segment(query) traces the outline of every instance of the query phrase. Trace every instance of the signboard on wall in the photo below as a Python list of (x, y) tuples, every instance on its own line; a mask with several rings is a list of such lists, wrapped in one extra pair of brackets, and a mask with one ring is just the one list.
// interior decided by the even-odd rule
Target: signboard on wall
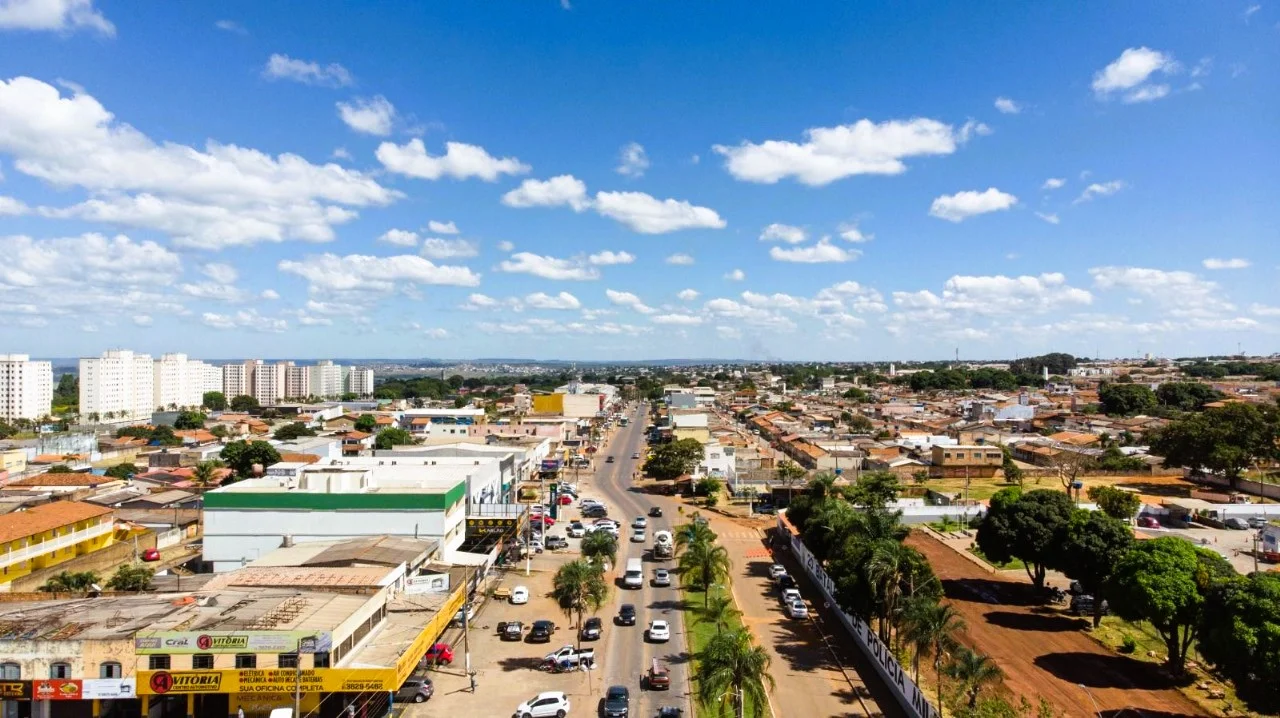
[(135, 652), (141, 655), (158, 654), (229, 653), (290, 653), (300, 650), (304, 653), (328, 652), (332, 648), (332, 635), (327, 632), (295, 631), (260, 631), (224, 632), (210, 631), (206, 632), (158, 632), (135, 637)]
[(87, 699), (130, 699), (136, 697), (136, 684), (134, 676), (125, 678), (99, 679), (82, 679), (82, 698)]
[(142, 671), (138, 693), (144, 695), (206, 694), (211, 693), (266, 694), (290, 694), (299, 686), (302, 693), (387, 691), (397, 689), (395, 670), (384, 669), (316, 669), (299, 671), (292, 669), (266, 669), (178, 671)]
[(5, 680), (0, 682), (0, 700), (30, 700), (32, 696), (32, 682), (28, 680)]
[(539, 502), (541, 497), (541, 485), (534, 483), (520, 485), (517, 489), (516, 495), (516, 499), (518, 503), (530, 504)]
[(513, 533), (518, 526), (519, 517), (511, 517), (489, 518), (480, 517), (466, 519), (466, 537), (497, 535)]
[(80, 700), (82, 696), (81, 680), (72, 679), (43, 679), (32, 681), (32, 696), (34, 700)]

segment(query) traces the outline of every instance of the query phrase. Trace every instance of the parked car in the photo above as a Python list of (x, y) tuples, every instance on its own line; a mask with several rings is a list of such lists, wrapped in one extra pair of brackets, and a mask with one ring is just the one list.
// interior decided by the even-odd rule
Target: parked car
[(534, 516), (531, 520), (535, 526), (542, 524), (545, 526), (555, 526), (556, 520), (548, 515)]
[(778, 512), (774, 505), (766, 503), (762, 503), (754, 505), (754, 513), (761, 514), (774, 515)]
[(583, 640), (599, 640), (602, 636), (602, 620), (597, 617), (589, 617), (584, 623), (580, 632), (580, 638)]
[(563, 668), (572, 668), (584, 663), (589, 666), (594, 663), (594, 648), (585, 648), (578, 650), (572, 645), (566, 645), (544, 656), (543, 661), (544, 665), (553, 665)]
[(626, 686), (615, 685), (609, 687), (606, 691), (601, 708), (601, 715), (605, 718), (628, 718), (630, 704), (629, 691)]
[(649, 509), (648, 516), (651, 517), (662, 517), (663, 513), (661, 507), (657, 506), (654, 506)]
[(795, 588), (797, 585), (794, 578), (791, 575), (784, 573), (776, 579), (776, 583), (780, 591)]
[(784, 606), (788, 605), (794, 601), (802, 600), (799, 590), (794, 588), (785, 588), (780, 595), (780, 603)]
[(573, 538), (580, 538), (584, 536), (586, 532), (584, 525), (579, 521), (574, 521), (565, 529), (566, 536)]
[(1162, 527), (1158, 519), (1153, 516), (1144, 514), (1139, 516), (1137, 520), (1137, 525), (1142, 528), (1158, 529)]
[(564, 718), (568, 715), (570, 708), (570, 702), (565, 693), (556, 691), (541, 693), (516, 707), (513, 718)]
[(656, 587), (669, 587), (671, 584), (670, 574), (668, 570), (660, 568), (655, 571), (653, 579), (653, 585)]
[(424, 702), (432, 697), (434, 693), (434, 685), (428, 677), (410, 677), (404, 681), (395, 694), (395, 702), (400, 703), (409, 702), (420, 703)]
[(554, 535), (546, 537), (544, 545), (547, 550), (554, 550), (566, 548), (568, 545), (566, 538), (559, 536)]
[(617, 622), (621, 625), (635, 625), (636, 621), (636, 607), (632, 604), (622, 604), (617, 615)]
[(593, 504), (582, 509), (581, 514), (584, 518), (589, 518), (604, 517), (608, 515), (607, 509), (603, 505)]
[(606, 458), (606, 463), (614, 463), (614, 460), (615, 462), (614, 456), (611, 455)]
[(520, 621), (509, 621), (507, 622), (499, 622), (497, 626), (497, 631), (501, 639), (505, 641), (519, 641), (523, 639), (524, 635), (524, 624)]
[(780, 564), (773, 564), (768, 568), (770, 579), (777, 581), (780, 577), (788, 574), (787, 569)]
[(573, 502), (573, 495), (566, 493), (560, 493), (557, 499), (557, 503), (561, 505), (571, 505)]
[(531, 551), (535, 553), (542, 553), (544, 549), (542, 542), (538, 539), (534, 539), (527, 542), (521, 541), (521, 545), (524, 553)]
[(1188, 529), (1194, 527), (1188, 518), (1181, 516), (1174, 516), (1170, 515), (1165, 517), (1163, 520), (1164, 525), (1171, 528)]
[(1249, 526), (1246, 520), (1236, 517), (1229, 517), (1223, 523), (1227, 528), (1235, 530), (1247, 530)]
[(467, 603), (455, 613), (451, 623), (458, 625), (463, 625), (464, 621), (469, 622), (473, 620), (479, 607), (472, 603)]
[[(1089, 594), (1080, 594), (1072, 597), (1069, 607), (1069, 611), (1074, 615), (1079, 616), (1092, 615), (1094, 610), (1094, 597)], [(1109, 606), (1107, 601), (1103, 599), (1102, 606), (1102, 611), (1104, 615), (1109, 612)]]
[(545, 643), (550, 642), (552, 635), (556, 631), (556, 626), (552, 621), (546, 620), (539, 620), (534, 621), (528, 635), (528, 641)]
[(786, 611), (789, 617), (793, 619), (803, 619), (808, 617), (808, 610), (802, 600), (795, 600), (788, 604), (787, 603)]
[(437, 664), (450, 665), (454, 658), (454, 654), (450, 645), (446, 643), (436, 643), (429, 647), (424, 655), (424, 661), (433, 664)]
[(599, 527), (604, 526), (608, 526), (616, 528), (619, 526), (619, 522), (613, 519), (602, 517), (593, 522), (593, 526)]
[(1260, 529), (1268, 526), (1268, 522), (1265, 518), (1259, 517), (1251, 517), (1247, 520), (1249, 528)]
[(666, 642), (670, 640), (670, 630), (668, 622), (664, 620), (652, 620), (649, 625), (646, 632), (648, 640), (652, 642)]
[(528, 603), (529, 597), (529, 590), (524, 586), (517, 586), (512, 589), (509, 600), (511, 604), (520, 605)]
[(141, 560), (145, 562), (155, 562), (161, 559), (160, 551), (156, 548), (152, 547), (153, 548), (148, 548), (141, 554)]
[(645, 529), (635, 529), (632, 534), (630, 541), (634, 543), (644, 543), (647, 539), (647, 535)]
[(638, 529), (642, 529), (647, 528), (647, 519), (642, 516), (640, 517), (636, 517), (631, 524), (632, 528)]

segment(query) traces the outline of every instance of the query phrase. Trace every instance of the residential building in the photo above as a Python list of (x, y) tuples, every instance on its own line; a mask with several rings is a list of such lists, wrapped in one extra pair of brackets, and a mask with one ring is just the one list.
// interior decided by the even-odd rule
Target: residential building
[[(335, 398), (344, 393), (343, 383), (344, 367), (335, 364), (329, 360), (323, 360), (316, 363), (310, 370), (308, 393), (317, 397), (330, 398)], [(369, 394), (373, 393), (370, 386)]]
[(929, 470), (930, 476), (934, 478), (950, 477), (987, 478), (993, 477), (1003, 462), (1003, 453), (1000, 446), (974, 445), (933, 445), (932, 450), (932, 464)]
[(700, 442), (705, 443), (710, 440), (709, 419), (707, 413), (697, 412), (691, 413), (672, 413), (671, 418), (671, 424), (674, 440), (689, 439), (694, 439)]
[(262, 364), (261, 360), (249, 360), (242, 363), (222, 365), (224, 387), (223, 391), (228, 400), (236, 396), (253, 395), (254, 378), (257, 368)]
[(48, 361), (31, 361), (28, 354), (0, 354), (0, 420), (11, 421), (18, 419), (36, 420), (50, 414), (52, 406), (53, 388), (52, 363)]
[(421, 409), (412, 409), (404, 412), (401, 419), (403, 427), (416, 437), (467, 437), (469, 427), (485, 423), (485, 409), (470, 407), (465, 407), (459, 409), (443, 408)]
[(38, 570), (52, 567), (76, 557), (103, 549), (113, 543), (113, 513), (110, 508), (72, 501), (55, 501), (0, 516), (0, 591), (5, 591), (12, 581)]
[(342, 367), (344, 390), (360, 397), (372, 396), (374, 392), (374, 373), (371, 369), (358, 367)]
[(153, 391), (154, 395), (153, 404), (157, 410), (172, 407), (197, 407), (202, 405), (204, 392), (223, 391), (222, 371), (217, 367), (198, 360), (190, 359), (187, 355), (179, 353), (162, 354), (154, 363)]
[(273, 364), (259, 364), (254, 371), (252, 391), (251, 395), (257, 400), (260, 405), (270, 405), (282, 401), (286, 396), (286, 374), (289, 367), (293, 366), (293, 362), (277, 362)]
[(559, 415), (575, 418), (591, 418), (604, 409), (605, 403), (605, 396), (601, 394), (567, 393), (532, 395), (532, 413), (544, 415)]
[(316, 367), (308, 366), (299, 366), (289, 362), (285, 368), (285, 380), (284, 397), (288, 399), (300, 399), (306, 397), (312, 393), (313, 374)]
[(100, 420), (132, 420), (149, 418), (155, 406), (154, 380), (154, 364), (151, 356), (127, 350), (109, 350), (99, 357), (79, 359), (79, 405), (82, 416), (96, 416)]

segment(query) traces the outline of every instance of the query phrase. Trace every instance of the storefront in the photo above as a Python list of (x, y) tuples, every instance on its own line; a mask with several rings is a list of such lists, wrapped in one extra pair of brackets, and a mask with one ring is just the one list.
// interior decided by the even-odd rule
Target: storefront
[(140, 718), (142, 704), (136, 699), (135, 680), (131, 677), (110, 679), (86, 679), (8, 680), (0, 681), (0, 715), (4, 718)]

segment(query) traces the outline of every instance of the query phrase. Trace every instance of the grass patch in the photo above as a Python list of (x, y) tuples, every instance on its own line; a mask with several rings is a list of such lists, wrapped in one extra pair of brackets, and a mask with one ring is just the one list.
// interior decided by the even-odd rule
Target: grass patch
[(967, 549), (967, 551), (995, 568), (999, 570), (1021, 570), (1026, 568), (1025, 563), (1020, 560), (1015, 558), (1005, 564), (999, 564), (986, 557), (976, 544)]
[[(687, 587), (682, 581), (681, 588), (685, 598), (682, 608), (684, 615), (684, 622), (688, 640), (688, 649), (693, 657), (691, 661), (691, 687), (695, 718), (718, 718), (721, 714), (717, 706), (705, 706), (696, 699), (697, 687), (698, 661), (696, 657), (716, 634), (717, 630), (715, 625), (703, 619), (704, 592), (695, 588)], [(711, 597), (722, 596), (732, 596), (726, 587), (717, 585), (711, 588)], [(752, 715), (753, 701), (747, 696), (745, 715)], [(740, 630), (744, 627), (740, 620), (734, 621), (728, 630)]]

